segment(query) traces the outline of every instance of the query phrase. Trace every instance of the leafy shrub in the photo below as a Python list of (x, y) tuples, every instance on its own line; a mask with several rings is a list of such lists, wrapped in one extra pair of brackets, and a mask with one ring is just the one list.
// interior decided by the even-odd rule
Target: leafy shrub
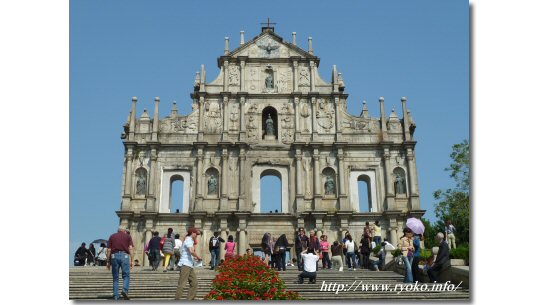
[(401, 255), (402, 255), (402, 253), (401, 249), (396, 249), (391, 252), (393, 256), (393, 257), (397, 257)]
[(376, 254), (378, 253), (382, 246), (381, 245), (380, 243), (379, 245), (375, 245), (377, 246), (373, 249), (373, 253)]
[(467, 246), (459, 246), (458, 248), (454, 248), (450, 250), (450, 258), (455, 259), (463, 259), (466, 261), (470, 260), (469, 259), (469, 247)]
[(433, 253), (431, 249), (422, 249), (420, 250), (421, 254), (421, 258), (422, 260), (426, 260), (433, 256)]
[(218, 267), (219, 274), (215, 278), (212, 283), (212, 291), (204, 298), (210, 300), (297, 300), (301, 298), (297, 292), (286, 290), (284, 282), (280, 279), (279, 275), (275, 270), (270, 268), (257, 256), (237, 256), (228, 259)]

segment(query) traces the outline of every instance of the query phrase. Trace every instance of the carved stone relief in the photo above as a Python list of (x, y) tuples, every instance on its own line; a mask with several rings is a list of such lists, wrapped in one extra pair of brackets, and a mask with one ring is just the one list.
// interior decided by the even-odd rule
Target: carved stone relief
[(257, 47), (258, 45), (259, 51), (259, 55), (264, 58), (275, 58), (280, 56), (279, 52), (280, 44), (268, 37), (264, 37), (256, 42)]
[(308, 119), (310, 116), (309, 104), (306, 102), (302, 102), (300, 106), (300, 114), (302, 118), (303, 124), (303, 132), (309, 132), (308, 125)]
[(206, 103), (205, 112), (205, 130), (210, 133), (218, 133), (222, 132), (222, 128), (221, 109), (220, 104), (216, 102)]
[(248, 140), (249, 140), (253, 141), (258, 140), (258, 132), (257, 121), (254, 115), (250, 115), (248, 120), (247, 127), (247, 134)]
[(277, 89), (279, 93), (286, 92), (291, 92), (291, 86), (290, 82), (291, 78), (290, 76), (291, 74), (291, 70), (287, 68), (283, 68), (278, 71), (277, 85)]
[(240, 79), (239, 78), (239, 67), (236, 65), (230, 65), (229, 68), (229, 73), (228, 77), (229, 85), (232, 86), (239, 86)]
[(231, 131), (236, 131), (239, 129), (239, 125), (238, 123), (240, 115), (239, 114), (238, 104), (234, 104), (231, 106), (230, 113), (230, 121), (231, 123), (229, 129)]
[(299, 73), (299, 86), (309, 86), (310, 84), (310, 73), (307, 67), (301, 67)]
[(321, 98), (318, 103), (318, 108), (316, 111), (316, 116), (318, 127), (318, 132), (323, 133), (327, 133), (331, 131), (335, 124), (334, 121), (334, 110), (331, 104), (326, 102)]

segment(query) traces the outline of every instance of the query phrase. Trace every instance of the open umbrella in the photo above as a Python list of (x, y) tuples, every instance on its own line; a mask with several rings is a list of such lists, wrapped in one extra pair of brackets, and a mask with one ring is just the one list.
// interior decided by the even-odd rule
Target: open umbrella
[(104, 239), (97, 239), (93, 241), (92, 244), (96, 243), (100, 244), (101, 243), (105, 243), (106, 245), (108, 241)]
[(408, 220), (407, 218), (406, 226), (414, 232), (414, 233), (419, 234), (424, 234), (425, 228), (424, 224), (419, 219), (415, 218), (409, 218)]

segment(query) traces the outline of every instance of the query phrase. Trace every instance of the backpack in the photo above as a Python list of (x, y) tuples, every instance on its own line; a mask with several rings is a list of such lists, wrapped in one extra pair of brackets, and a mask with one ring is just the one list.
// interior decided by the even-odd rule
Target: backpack
[(211, 249), (215, 249), (220, 247), (220, 242), (221, 244), (219, 237), (217, 237), (213, 236), (210, 240), (210, 247)]

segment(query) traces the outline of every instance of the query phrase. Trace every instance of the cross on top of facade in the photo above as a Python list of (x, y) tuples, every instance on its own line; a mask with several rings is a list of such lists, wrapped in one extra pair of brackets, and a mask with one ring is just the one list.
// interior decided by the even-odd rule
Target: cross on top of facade
[[(274, 25), (276, 25), (276, 23), (272, 22), (270, 22), (270, 18), (268, 16), (266, 24), (265, 22), (259, 24), (263, 25), (262, 27), (262, 31), (268, 29), (269, 29), (274, 31)], [(273, 26), (271, 26), (272, 24)]]

